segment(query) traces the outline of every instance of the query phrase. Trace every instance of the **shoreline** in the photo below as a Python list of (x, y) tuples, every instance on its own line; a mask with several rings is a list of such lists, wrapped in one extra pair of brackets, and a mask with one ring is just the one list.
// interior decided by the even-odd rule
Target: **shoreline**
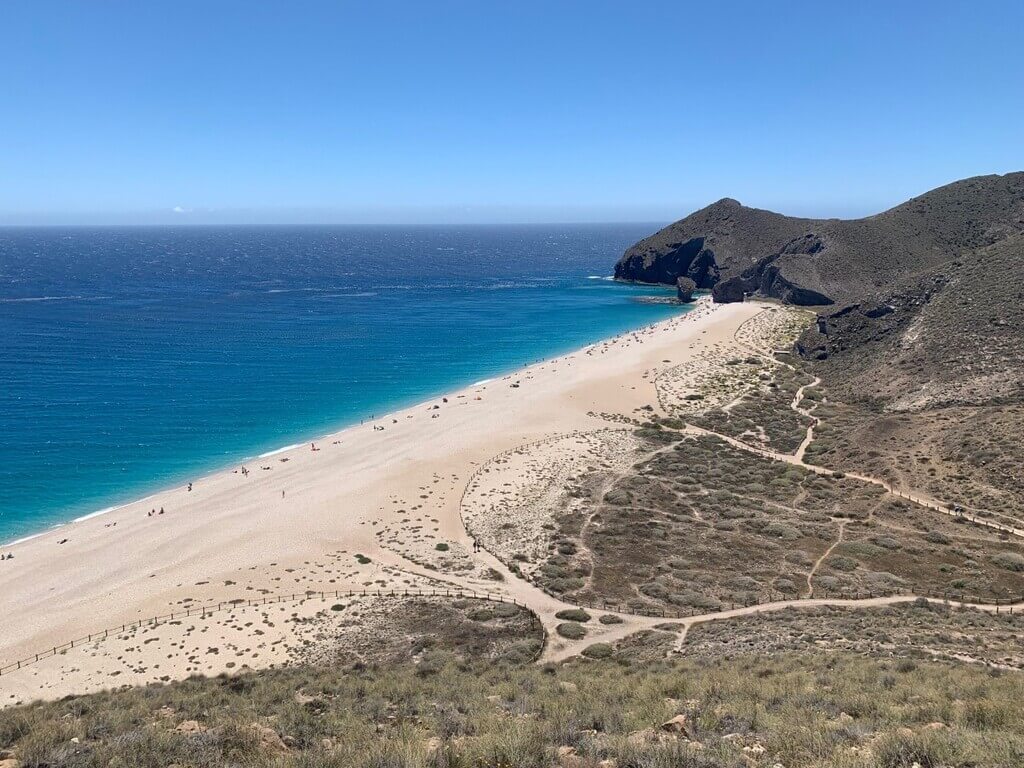
[[(97, 630), (248, 594), (254, 597), (306, 590), (412, 589), (452, 583), (441, 557), (467, 565), (457, 578), (482, 592), (498, 591), (555, 613), (558, 603), (510, 573), (499, 583), (488, 578), (486, 565), (501, 572), (504, 566), (489, 553), (470, 557), (474, 541), (461, 522), (466, 485), (490, 464), (545, 440), (564, 440), (568, 446), (584, 435), (624, 426), (607, 418), (617, 414), (638, 418), (655, 399), (654, 377), (669, 366), (702, 365), (700, 355), (732, 339), (738, 325), (761, 310), (755, 303), (714, 305), (707, 296), (686, 312), (454, 390), (309, 441), (289, 445), (248, 463), (248, 474), (231, 467), (194, 481), (192, 493), (179, 485), (2, 548), (16, 556), (0, 565), (0, 665)], [(63, 669), (61, 659), (31, 670), (20, 682), (9, 676), (0, 681), (5, 698), (77, 691), (101, 684), (100, 648), (84, 659), (75, 655), (75, 669)], [(126, 670), (116, 683), (149, 680), (141, 670), (151, 667), (175, 679), (197, 671), (156, 646), (134, 649), (148, 661)], [(282, 647), (263, 649), (256, 664), (277, 663)], [(218, 640), (210, 627), (210, 645), (242, 637), (232, 633)], [(219, 674), (228, 656), (201, 670)]]
[[(213, 459), (208, 466), (196, 473), (193, 484), (230, 469), (237, 464), (272, 457), (302, 447), (311, 441), (320, 441), (333, 437), (339, 433), (373, 420), (390, 417), (407, 409), (422, 406), (439, 398), (459, 392), (472, 387), (483, 386), (535, 365), (543, 364), (611, 340), (625, 334), (636, 332), (652, 325), (648, 323), (592, 342), (582, 347), (576, 347), (553, 353), (549, 356), (524, 363), (516, 363), (513, 367), (495, 372), (492, 376), (467, 384), (457, 383), (431, 395), (427, 399), (410, 404), (396, 401), (392, 410), (360, 419), (323, 425), (324, 433), (318, 428), (316, 434), (311, 431), (303, 435), (303, 440), (256, 454), (247, 454), (226, 462)], [(68, 518), (47, 523), (41, 528), (23, 535), (14, 534), (17, 538), (0, 540), (0, 549), (9, 548), (37, 538), (58, 529), (84, 522), (173, 491), (187, 485), (190, 481), (182, 479), (163, 484), (159, 481), (138, 484), (140, 495), (133, 495), (97, 510), (75, 514), (69, 511)], [(698, 307), (695, 302), (682, 308), (675, 317), (684, 316)], [(614, 280), (610, 277), (595, 277), (595, 279)], [(651, 283), (651, 287), (666, 287)], [(285, 439), (297, 439), (293, 436)]]

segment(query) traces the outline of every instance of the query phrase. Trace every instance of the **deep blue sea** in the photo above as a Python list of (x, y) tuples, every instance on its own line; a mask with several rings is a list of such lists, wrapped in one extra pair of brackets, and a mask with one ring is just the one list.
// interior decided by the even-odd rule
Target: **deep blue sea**
[(645, 301), (643, 297), (672, 295), (659, 289), (619, 285), (604, 279), (625, 247), (659, 227), (652, 225), (461, 227), (0, 228), (0, 543), (204, 474), (252, 456), (358, 421), (678, 313), (678, 305)]

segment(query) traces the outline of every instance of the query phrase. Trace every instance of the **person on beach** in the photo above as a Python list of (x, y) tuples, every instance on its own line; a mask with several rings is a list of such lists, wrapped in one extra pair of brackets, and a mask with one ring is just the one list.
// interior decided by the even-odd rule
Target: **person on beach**
[(188, 492), (191, 492), (192, 490), (193, 485), (190, 481), (188, 484), (188, 489), (187, 487)]

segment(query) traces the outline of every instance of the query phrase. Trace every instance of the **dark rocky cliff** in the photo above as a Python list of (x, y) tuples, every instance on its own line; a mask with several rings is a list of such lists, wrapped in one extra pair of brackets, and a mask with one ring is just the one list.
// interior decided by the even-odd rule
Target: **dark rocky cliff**
[(691, 278), (699, 289), (710, 289), (716, 302), (741, 301), (746, 293), (800, 305), (842, 305), (884, 295), (896, 281), (926, 276), (962, 252), (989, 246), (1024, 230), (1024, 172), (966, 179), (941, 187), (875, 216), (853, 220), (795, 218), (745, 206), (728, 197), (694, 213), (630, 247), (615, 266), (616, 279), (676, 285), (678, 277)]

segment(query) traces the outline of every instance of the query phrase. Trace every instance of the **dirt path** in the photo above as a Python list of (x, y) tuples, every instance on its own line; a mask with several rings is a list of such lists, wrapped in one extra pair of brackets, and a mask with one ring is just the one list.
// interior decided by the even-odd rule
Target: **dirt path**
[(837, 474), (881, 487), (891, 495), (914, 502), (919, 505), (953, 518), (961, 518), (980, 526), (1019, 537), (1024, 537), (1024, 529), (1003, 525), (971, 515), (956, 513), (949, 504), (922, 493), (898, 490), (886, 481), (857, 473), (849, 472), (838, 473), (834, 470), (819, 465), (809, 464), (792, 454), (785, 454), (756, 447), (729, 436), (687, 423), (682, 432), (690, 434), (715, 437), (738, 449), (753, 453), (765, 458), (797, 466), (820, 475), (833, 475)]
[[(783, 600), (685, 617), (642, 616), (601, 609), (587, 609), (593, 619), (586, 623), (586, 637), (574, 641), (557, 634), (558, 613), (575, 605), (546, 592), (531, 582), (513, 573), (495, 553), (474, 547), (474, 540), (467, 531), (461, 513), (461, 499), (453, 486), (451, 497), (445, 504), (445, 514), (437, 513), (441, 528), (438, 538), (464, 545), (477, 569), (464, 575), (436, 570), (413, 561), (399, 553), (382, 545), (368, 527), (365, 533), (360, 533), (355, 520), (347, 524), (357, 535), (346, 541), (349, 551), (369, 551), (373, 556), (376, 568), (398, 572), (420, 582), (472, 593), (496, 595), (515, 602), (534, 613), (544, 627), (547, 638), (540, 661), (556, 661), (576, 655), (593, 642), (614, 643), (636, 632), (671, 620), (682, 628), (676, 646), (681, 649), (685, 643), (689, 628), (697, 624), (787, 609), (826, 606), (854, 608), (871, 608), (915, 601), (918, 595), (905, 595), (859, 599), (814, 598), (813, 580), (819, 567), (844, 538), (844, 528), (841, 522), (838, 538), (817, 561), (807, 577), (807, 596), (801, 599)], [(737, 449), (756, 454), (764, 458), (797, 466), (819, 475), (834, 475), (831, 469), (806, 463), (804, 454), (814, 437), (814, 429), (821, 421), (802, 406), (808, 389), (820, 384), (820, 378), (797, 389), (790, 407), (814, 421), (796, 454), (785, 454), (748, 444), (741, 440), (688, 424), (678, 434), (704, 435), (714, 437)], [(847, 477), (879, 486), (891, 494), (952, 517), (960, 517), (948, 506), (922, 493), (898, 490), (885, 481), (853, 473), (845, 473)], [(302, 589), (309, 590), (319, 586), (326, 592), (369, 584), (366, 580), (380, 575), (356, 570), (349, 575), (330, 580), (330, 586), (309, 581), (302, 584)], [(451, 482), (462, 486), (463, 494), (475, 475), (484, 470), (487, 462), (480, 453), (466, 451), (468, 465), (473, 467), (468, 479), (461, 471), (458, 477), (435, 470), (435, 484), (442, 477), (454, 478)], [(616, 407), (623, 407), (622, 396), (631, 397), (639, 407), (644, 401), (640, 393), (630, 394), (638, 386), (626, 387), (630, 380), (611, 379), (608, 391), (614, 393)], [(401, 494), (411, 499), (426, 499), (423, 479), (409, 471), (407, 487)], [(961, 516), (979, 525), (1024, 538), (1024, 530), (1005, 526), (972, 516)], [(989, 605), (955, 602), (951, 604), (990, 612), (1020, 609), (1024, 604), (997, 607)], [(374, 501), (383, 509), (385, 504), (398, 504), (396, 491), (392, 490)], [(603, 613), (614, 613), (622, 619), (621, 623), (609, 625), (599, 623), (598, 618)], [(791, 365), (755, 348), (754, 353), (796, 370)], [(537, 418), (537, 433), (546, 428), (548, 416), (546, 412)], [(311, 461), (308, 456), (295, 454), (288, 466)], [(209, 546), (216, 546), (218, 552), (235, 552), (238, 544), (223, 548), (212, 540)], [(665, 446), (647, 455), (646, 461), (675, 447)], [(382, 454), (389, 459), (381, 464), (385, 471), (395, 463), (391, 454)], [(286, 530), (278, 520), (275, 536), (283, 536)], [(509, 452), (522, 450), (523, 442), (508, 446)], [(497, 386), (486, 393), (497, 401)], [(575, 429), (587, 429), (582, 421), (571, 425)], [(483, 571), (493, 572), (494, 579), (483, 578)], [(231, 498), (236, 499), (238, 491), (231, 485)], [(229, 600), (232, 596), (225, 593), (215, 599)], [(420, 452), (422, 443), (408, 443)], [(655, 380), (642, 377), (646, 384), (653, 386)], [(393, 438), (403, 451), (407, 444)], [(271, 596), (270, 590), (260, 590), (260, 595)], [(411, 460), (399, 451), (396, 457)], [(494, 452), (493, 443), (488, 443), (488, 450)], [(738, 343), (751, 350), (750, 344)], [(453, 409), (452, 418), (459, 414)], [(232, 478), (223, 481), (230, 485)], [(588, 403), (591, 410), (599, 410)]]
[[(686, 634), (692, 626), (704, 623), (784, 610), (820, 607), (875, 608), (913, 602), (923, 597), (914, 595), (901, 595), (873, 598), (851, 599), (811, 598), (766, 603), (677, 619), (673, 618), (670, 622), (682, 625), (683, 630), (675, 645), (681, 649), (685, 642)], [(558, 649), (547, 649), (541, 661), (559, 661), (575, 655), (594, 639), (587, 639), (575, 645)], [(950, 601), (946, 604), (954, 607), (975, 609), (991, 613), (1020, 611), (1024, 606), (1024, 602), (996, 607), (988, 605)], [(617, 625), (615, 630), (600, 637), (600, 642), (612, 642), (623, 639), (638, 630), (637, 626)], [(665, 623), (669, 619), (643, 617), (644, 629), (658, 624)], [(925, 597), (930, 602), (939, 604), (943, 602)]]
[[(755, 447), (734, 438), (688, 424), (685, 431), (717, 437), (742, 450), (756, 453), (766, 458), (785, 462), (821, 474), (834, 475), (836, 471), (819, 465), (809, 464), (804, 461), (805, 452), (814, 439), (814, 428), (820, 424), (820, 418), (812, 414), (810, 409), (800, 408), (807, 389), (820, 385), (821, 377), (815, 377), (814, 381), (800, 387), (790, 405), (791, 409), (812, 420), (805, 437), (795, 454), (786, 454)], [(954, 512), (953, 505), (926, 494), (909, 490), (900, 490), (887, 481), (853, 472), (843, 472), (845, 476), (882, 487), (889, 493), (954, 518), (960, 517), (978, 525), (1019, 537), (1024, 537), (1024, 530), (970, 515)], [(735, 342), (756, 355), (796, 371), (796, 367), (775, 357), (771, 352), (757, 347), (739, 339), (738, 334), (742, 326), (734, 334)], [(758, 318), (760, 314), (746, 321), (750, 322)]]
[(810, 409), (804, 409), (800, 407), (805, 391), (809, 388), (818, 386), (821, 382), (820, 377), (815, 377), (814, 381), (799, 388), (790, 407), (795, 411), (810, 419), (811, 423), (808, 427), (804, 438), (794, 455), (798, 460), (803, 461), (805, 453), (808, 447), (814, 439), (814, 430), (820, 423), (820, 419), (816, 416), (812, 414)]
[(838, 521), (839, 534), (836, 540), (816, 561), (807, 576), (807, 589), (806, 598), (813, 598), (813, 579), (817, 572), (820, 566), (843, 540), (846, 521)]

